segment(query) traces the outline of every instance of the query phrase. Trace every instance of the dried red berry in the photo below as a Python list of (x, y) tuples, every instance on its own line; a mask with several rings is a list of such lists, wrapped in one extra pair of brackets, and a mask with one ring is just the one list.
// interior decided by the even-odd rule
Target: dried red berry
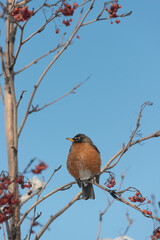
[(120, 22), (120, 20), (115, 20), (115, 23), (119, 24)]
[(28, 8), (28, 6), (24, 6), (26, 7), (17, 7), (13, 10), (11, 14), (16, 21), (21, 22), (22, 20), (22, 22), (29, 19), (32, 15), (33, 13), (33, 11), (29, 11)]

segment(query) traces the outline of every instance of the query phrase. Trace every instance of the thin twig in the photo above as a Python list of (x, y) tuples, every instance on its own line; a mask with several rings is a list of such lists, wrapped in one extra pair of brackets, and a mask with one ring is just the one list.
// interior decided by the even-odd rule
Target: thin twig
[[(97, 18), (93, 20), (89, 21), (85, 23), (84, 22), (82, 26), (86, 26), (87, 25), (95, 22), (108, 20), (112, 18), (109, 17), (105, 17), (107, 18), (98, 18), (97, 20)], [(132, 11), (130, 11), (130, 12), (118, 15), (116, 16), (119, 17), (124, 17), (128, 16), (132, 14)]]
[(15, 55), (14, 58), (13, 62), (12, 62), (10, 67), (11, 67), (12, 69), (15, 64), (17, 59), (22, 46), (22, 42), (23, 38), (24, 27), (26, 23), (26, 21), (24, 25), (21, 29), (21, 32), (19, 42), (19, 44)]
[(27, 171), (28, 169), (37, 158), (32, 158), (34, 159), (31, 159), (29, 163), (27, 165), (23, 171), (22, 175), (23, 174), (24, 175)]
[(100, 185), (98, 183), (92, 182), (93, 184), (107, 192), (114, 198), (119, 201), (135, 209), (140, 212), (146, 217), (150, 218), (155, 219), (160, 222), (160, 219), (157, 217), (153, 215), (146, 215), (144, 214), (142, 209), (141, 209), (137, 206), (133, 204), (130, 202), (129, 202), (122, 197), (120, 193), (115, 191), (116, 190), (111, 190)]
[[(152, 105), (152, 103), (148, 101), (149, 102), (146, 102), (141, 106), (137, 121), (135, 130), (133, 132), (131, 135), (131, 136), (126, 146), (123, 146), (121, 150), (113, 157), (109, 160), (107, 164), (105, 165), (101, 171), (101, 173), (105, 171), (107, 169), (113, 168), (119, 161), (125, 152), (133, 145), (134, 145), (134, 141), (133, 143), (132, 141), (134, 137), (137, 132), (137, 131), (140, 126), (140, 120), (142, 116), (142, 112), (147, 105), (150, 106)], [(119, 157), (114, 164), (111, 165), (111, 163), (118, 157), (119, 155)], [(137, 143), (141, 141), (139, 140), (143, 140), (141, 139), (136, 141)]]
[[(134, 146), (136, 144), (140, 143), (149, 139), (156, 138), (156, 137), (160, 137), (160, 130), (158, 130), (158, 131), (143, 138), (139, 139), (135, 141), (130, 144), (130, 147)], [(101, 175), (106, 169), (110, 169), (115, 165), (111, 165), (110, 167), (110, 164), (121, 154), (124, 149), (124, 147), (122, 147), (122, 149), (117, 152), (108, 162), (102, 169), (101, 171)]]
[[(36, 221), (38, 224), (38, 226), (43, 227), (45, 225), (41, 223), (42, 222)], [(31, 222), (32, 220), (32, 218), (27, 216), (26, 219), (30, 220)], [(19, 214), (22, 216), (25, 214), (21, 213)], [(52, 229), (50, 228), (46, 229), (50, 231)]]
[[(61, 165), (56, 169), (55, 169), (50, 177), (44, 186), (43, 186), (38, 194), (36, 202), (38, 202), (39, 198), (41, 194), (48, 184), (54, 175), (58, 170), (61, 170), (59, 169), (63, 166)], [(28, 240), (30, 240), (31, 235), (32, 231), (32, 228), (36, 219), (35, 217), (36, 211), (36, 206), (35, 206), (33, 215), (32, 219), (32, 223), (31, 224), (29, 233)]]
[(3, 103), (4, 105), (4, 96), (2, 90), (1, 83), (0, 86), (0, 96)]
[(5, 81), (5, 84), (8, 80), (8, 79), (5, 67), (3, 56), (3, 51), (1, 45), (0, 47), (0, 54), (1, 62), (2, 70)]
[(62, 96), (55, 100), (49, 103), (44, 105), (44, 106), (40, 108), (39, 109), (37, 104), (36, 107), (33, 107), (32, 105), (32, 110), (30, 111), (29, 112), (30, 115), (31, 113), (40, 111), (49, 106), (53, 104), (62, 99), (70, 94), (75, 93), (75, 90), (78, 88), (87, 81), (89, 81), (87, 80), (91, 77), (89, 75), (85, 81), (81, 82), (73, 88), (68, 92)]
[(59, 48), (63, 47), (64, 45), (63, 43), (61, 46), (59, 45), (55, 48), (51, 50), (43, 55), (37, 58), (27, 65), (16, 72), (15, 71), (15, 75), (18, 74), (24, 70), (28, 68), (34, 64), (35, 64), (40, 60), (50, 54), (54, 52)]
[(62, 45), (63, 40), (65, 35), (66, 35), (66, 33), (65, 31), (62, 35), (62, 36), (57, 48), (57, 54), (59, 52)]
[(44, 7), (46, 2), (48, 1), (46, 0), (45, 0), (43, 4), (35, 11), (34, 10), (33, 16), (34, 16)]
[(126, 230), (125, 230), (123, 235), (124, 237), (127, 233), (129, 229), (133, 222), (133, 218), (132, 220), (129, 216), (129, 214), (127, 210), (126, 217), (128, 221), (128, 224)]
[(19, 105), (19, 104), (23, 97), (23, 94), (28, 91), (24, 90), (23, 90), (17, 103), (17, 109)]
[(37, 83), (34, 87), (34, 89), (30, 98), (26, 111), (25, 115), (18, 132), (18, 136), (19, 136), (27, 119), (29, 112), (30, 107), (32, 103), (33, 99), (37, 89), (39, 86), (44, 77), (48, 71), (55, 62), (67, 48), (70, 44), (73, 38), (76, 34), (82, 25), (84, 21), (92, 9), (94, 4), (95, 0), (92, 0), (92, 1), (88, 9), (84, 15), (81, 21), (80, 20), (79, 26), (76, 27), (69, 38), (66, 42), (64, 46), (57, 54), (47, 67), (42, 74)]
[(58, 1), (54, 4), (48, 4), (45, 2), (44, 6), (50, 8), (51, 7), (59, 5), (57, 4), (59, 3), (63, 0), (60, 0)]
[(107, 2), (105, 2), (103, 7), (101, 11), (97, 17), (96, 20), (100, 19), (100, 18), (102, 15), (104, 11), (107, 4)]
[(17, 228), (21, 225), (25, 218), (30, 212), (31, 210), (35, 208), (35, 206), (36, 206), (49, 197), (59, 191), (61, 191), (65, 189), (65, 190), (70, 189), (66, 187), (72, 186), (72, 185), (77, 183), (77, 181), (73, 181), (75, 182), (71, 182), (64, 185), (54, 190), (43, 197), (33, 204), (24, 214), (20, 220), (17, 224), (16, 226)]
[(40, 188), (36, 189), (31, 195), (27, 195), (29, 196), (24, 200), (22, 200), (24, 201), (20, 203), (20, 207), (21, 207), (28, 201), (35, 196), (39, 194), (37, 193), (39, 193), (41, 189)]
[[(153, 210), (155, 215), (158, 216), (158, 207), (157, 202), (154, 195), (152, 193), (151, 198), (151, 202)], [(158, 227), (158, 226), (157, 225), (157, 227)]]
[(34, 211), (31, 224), (28, 237), (28, 240), (30, 240), (31, 235), (32, 233), (32, 229), (35, 222), (37, 218), (39, 218), (41, 216), (42, 212), (38, 215), (37, 216), (36, 218), (35, 216), (36, 212), (36, 208), (35, 206)]
[(56, 170), (55, 168), (49, 179), (48, 180), (41, 189), (41, 190), (38, 195), (38, 200), (41, 194), (48, 184), (56, 172), (60, 170), (62, 166), (61, 164)]
[(50, 17), (45, 23), (46, 24), (44, 24), (37, 30), (22, 42), (22, 44), (24, 44), (28, 41), (34, 36), (39, 33), (43, 31), (48, 23), (49, 23), (57, 17), (59, 12), (57, 10), (55, 14), (55, 15)]
[[(99, 216), (99, 223), (97, 236), (96, 240), (99, 240), (100, 238), (101, 228), (103, 215), (106, 213), (110, 206), (114, 203), (115, 199), (113, 197), (112, 201), (109, 201), (109, 198), (108, 200), (108, 204), (103, 212), (100, 211)], [(120, 190), (121, 189), (125, 174), (124, 170), (121, 176), (121, 180), (118, 190), (119, 192)]]
[(54, 220), (62, 214), (70, 207), (78, 200), (79, 200), (79, 198), (81, 194), (81, 192), (79, 192), (67, 205), (54, 215), (50, 217), (50, 219), (48, 221), (41, 230), (36, 236), (34, 240), (36, 240), (40, 239), (40, 238), (42, 235)]

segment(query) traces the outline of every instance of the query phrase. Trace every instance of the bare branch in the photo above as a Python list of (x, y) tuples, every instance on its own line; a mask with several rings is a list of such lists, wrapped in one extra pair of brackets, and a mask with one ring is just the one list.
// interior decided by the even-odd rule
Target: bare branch
[(24, 90), (23, 90), (17, 103), (17, 109), (19, 105), (19, 104), (23, 97), (23, 94), (28, 91)]
[(22, 0), (18, 2), (17, 1), (16, 6), (24, 6), (32, 0)]
[[(160, 137), (160, 130), (156, 132), (143, 138), (137, 140), (131, 143), (130, 146), (131, 147), (138, 143), (140, 143), (149, 139), (156, 138), (156, 137)], [(124, 149), (124, 147), (122, 147), (122, 149), (115, 154), (108, 162), (103, 168), (101, 171), (101, 175), (106, 169), (110, 169), (114, 166), (113, 165), (109, 166), (122, 152)]]
[[(151, 102), (146, 102), (141, 106), (137, 121), (135, 130), (133, 132), (131, 135), (131, 136), (126, 146), (123, 146), (121, 150), (113, 157), (111, 158), (101, 171), (101, 174), (104, 170), (108, 169), (113, 168), (119, 161), (123, 155), (131, 146), (135, 144), (135, 142), (132, 142), (133, 139), (137, 131), (140, 126), (140, 120), (142, 116), (142, 112), (144, 108), (148, 105), (149, 106), (153, 105), (152, 104)], [(119, 157), (116, 161), (115, 163), (110, 166), (110, 165), (119, 155)], [(138, 143), (144, 140), (147, 140), (142, 138), (142, 139), (137, 140), (136, 142)], [(154, 137), (157, 136), (156, 134)]]
[(129, 216), (129, 214), (127, 210), (126, 217), (128, 221), (128, 225), (123, 235), (123, 236), (126, 235), (129, 229), (133, 222), (133, 218), (132, 220)]
[(19, 54), (20, 50), (22, 46), (23, 33), (25, 24), (26, 24), (26, 21), (23, 27), (21, 27), (21, 31), (19, 43), (16, 53), (14, 57), (14, 58), (13, 62), (12, 62), (10, 67), (13, 68), (14, 64), (15, 64)]
[(54, 169), (54, 170), (50, 177), (43, 187), (42, 188), (38, 195), (38, 196), (37, 200), (39, 198), (41, 194), (48, 184), (56, 172), (60, 170), (62, 166), (61, 164), (57, 169)]
[(2, 90), (1, 83), (0, 86), (0, 96), (3, 103), (4, 105), (4, 96)]
[(61, 49), (50, 63), (48, 66), (44, 71), (40, 78), (35, 86), (28, 104), (27, 110), (18, 132), (18, 136), (19, 136), (26, 121), (28, 116), (30, 107), (32, 103), (33, 99), (37, 89), (39, 86), (44, 77), (48, 71), (55, 62), (67, 48), (70, 44), (73, 38), (78, 31), (82, 25), (88, 14), (89, 14), (93, 7), (95, 0), (92, 0), (92, 1), (87, 11), (84, 15), (78, 26), (76, 27), (69, 38), (66, 42), (63, 48)]
[(40, 212), (35, 218), (35, 213), (36, 209), (35, 207), (33, 218), (32, 216), (32, 220), (29, 232), (28, 239), (29, 240), (30, 240), (30, 239), (32, 232), (32, 228), (35, 222), (42, 214), (42, 212)]
[[(103, 212), (100, 211), (99, 216), (99, 221), (98, 232), (96, 240), (99, 240), (100, 239), (100, 235), (102, 222), (103, 215), (106, 213), (110, 206), (114, 203), (115, 199), (114, 197), (111, 202), (110, 200), (109, 202), (109, 198), (108, 200), (108, 204)], [(118, 190), (119, 192), (122, 186), (123, 181), (125, 176), (125, 173), (124, 170), (121, 176), (121, 180)]]
[(75, 87), (65, 94), (57, 99), (47, 104), (40, 108), (39, 109), (37, 104), (36, 107), (33, 107), (32, 105), (32, 110), (30, 111), (29, 112), (30, 115), (31, 113), (40, 111), (49, 106), (53, 104), (62, 99), (70, 94), (75, 93), (75, 90), (78, 88), (88, 80), (90, 76), (86, 79), (86, 80), (82, 82), (75, 86)]
[[(41, 194), (45, 188), (52, 178), (55, 173), (59, 170), (61, 170), (59, 169), (63, 166), (61, 165), (56, 169), (55, 169), (47, 182), (42, 188), (38, 194), (36, 202), (37, 202)], [(36, 211), (36, 207), (35, 205), (34, 212), (32, 219), (32, 223), (31, 224), (29, 233), (28, 240), (30, 240), (32, 229), (34, 223), (36, 219), (35, 217)]]
[(153, 210), (156, 216), (158, 216), (158, 207), (157, 202), (154, 195), (152, 193), (151, 197), (151, 201)]
[(52, 215), (48, 221), (41, 230), (36, 236), (34, 240), (36, 240), (40, 239), (40, 238), (42, 235), (54, 220), (62, 214), (70, 207), (78, 200), (79, 200), (79, 198), (81, 194), (81, 192), (79, 192), (68, 204), (53, 216)]
[(107, 4), (107, 2), (105, 2), (103, 7), (101, 11), (98, 15), (96, 19), (97, 20), (99, 20), (103, 13)]
[(62, 35), (62, 36), (57, 48), (58, 48), (58, 51), (56, 52), (59, 52), (62, 45), (63, 40), (65, 35), (66, 35), (66, 33), (65, 31)]
[(16, 226), (17, 228), (21, 225), (25, 218), (30, 212), (31, 210), (35, 208), (35, 206), (36, 206), (49, 197), (59, 191), (61, 191), (69, 189), (68, 187), (73, 185), (77, 183), (77, 181), (73, 181), (75, 182), (71, 182), (60, 187), (54, 190), (43, 197), (33, 204), (24, 214), (20, 220), (17, 224)]
[(22, 42), (22, 44), (24, 44), (32, 38), (32, 37), (41, 32), (45, 29), (46, 25), (48, 25), (48, 23), (49, 23), (53, 20), (58, 16), (59, 11), (56, 11), (55, 15), (50, 17), (45, 23), (46, 24), (44, 24), (37, 30)]
[(22, 175), (23, 174), (24, 175), (27, 171), (28, 169), (31, 165), (37, 158), (32, 158), (34, 159), (31, 159), (29, 163), (27, 165), (23, 171)]
[(22, 200), (24, 201), (20, 203), (20, 207), (21, 207), (27, 202), (35, 196), (37, 196), (41, 189), (39, 188), (35, 190), (32, 194), (28, 196), (29, 197), (24, 200)]
[(94, 182), (92, 182), (93, 184), (107, 192), (110, 193), (111, 196), (115, 199), (135, 209), (140, 212), (146, 217), (154, 219), (160, 222), (160, 219), (157, 217), (153, 215), (146, 215), (144, 214), (142, 209), (141, 209), (137, 206), (126, 200), (121, 196), (121, 193), (128, 190), (129, 189), (127, 189), (123, 191), (119, 192), (112, 190), (106, 188)]
[[(53, 176), (61, 167), (61, 165), (56, 169), (54, 170), (51, 176), (47, 182), (43, 187), (36, 189), (36, 191), (35, 191), (24, 200), (22, 201), (24, 202), (21, 202), (20, 206), (24, 205), (25, 203), (36, 195), (37, 195), (37, 200), (35, 201), (38, 201), (40, 195), (47, 185)], [(25, 169), (24, 168), (23, 174), (27, 172), (27, 170), (31, 165), (37, 158), (35, 158), (31, 160)], [(69, 187), (68, 188), (69, 190)]]
[(59, 48), (63, 47), (65, 44), (61, 44), (63, 45), (58, 45), (57, 47), (53, 49), (41, 56), (34, 60), (29, 64), (22, 68), (16, 72), (15, 71), (15, 75), (21, 72), (34, 64), (35, 64), (40, 60), (50, 54), (54, 52)]
[(8, 77), (7, 76), (4, 62), (3, 55), (2, 47), (0, 45), (0, 54), (1, 62), (2, 70), (5, 81), (6, 83), (8, 81)]
[[(81, 26), (86, 26), (87, 25), (95, 22), (108, 20), (112, 18), (109, 17), (105, 17), (107, 18), (97, 18), (88, 22), (82, 24), (84, 25)], [(118, 15), (116, 16), (119, 17), (124, 17), (128, 16), (132, 14), (132, 11), (130, 11), (130, 12)]]
[(130, 11), (130, 12), (118, 15), (120, 16), (118, 17), (124, 17), (128, 16), (132, 14), (132, 11)]
[(44, 6), (48, 7), (49, 8), (55, 6), (59, 5), (57, 4), (59, 3), (63, 0), (60, 0), (58, 1), (54, 4), (48, 4), (45, 2)]
[[(45, 225), (41, 223), (42, 222), (36, 221), (40, 227), (43, 227)], [(32, 218), (27, 216), (26, 219), (30, 220), (31, 222), (32, 220)], [(20, 213), (21, 216), (23, 216), (23, 213)], [(49, 231), (52, 229), (48, 228)]]

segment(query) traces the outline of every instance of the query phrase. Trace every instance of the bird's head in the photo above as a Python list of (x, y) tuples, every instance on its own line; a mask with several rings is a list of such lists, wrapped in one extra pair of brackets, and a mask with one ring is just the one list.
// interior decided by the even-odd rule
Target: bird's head
[(72, 141), (74, 143), (82, 143), (86, 142), (92, 145), (93, 145), (93, 143), (91, 139), (85, 135), (83, 134), (78, 134), (72, 138), (65, 138), (68, 140)]

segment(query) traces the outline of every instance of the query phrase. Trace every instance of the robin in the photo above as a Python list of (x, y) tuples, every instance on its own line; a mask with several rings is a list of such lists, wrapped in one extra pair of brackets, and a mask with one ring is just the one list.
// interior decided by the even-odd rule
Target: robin
[(66, 139), (72, 141), (72, 144), (69, 153), (67, 161), (67, 168), (70, 174), (76, 179), (79, 186), (80, 187), (82, 187), (82, 198), (86, 200), (89, 199), (95, 199), (95, 196), (93, 187), (92, 183), (88, 182), (91, 180), (95, 177), (96, 182), (99, 183), (99, 177), (101, 162), (100, 153), (97, 147), (95, 146), (90, 138), (83, 134), (78, 134), (74, 137), (72, 138), (68, 138)]

